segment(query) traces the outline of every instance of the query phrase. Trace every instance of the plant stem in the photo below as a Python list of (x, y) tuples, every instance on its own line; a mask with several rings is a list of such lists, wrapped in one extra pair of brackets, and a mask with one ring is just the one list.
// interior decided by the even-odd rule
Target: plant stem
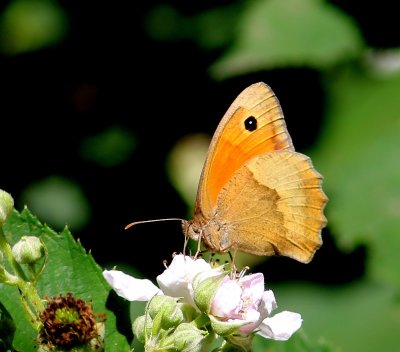
[(24, 308), (30, 319), (29, 319), (36, 329), (39, 327), (39, 313), (44, 310), (44, 305), (35, 287), (32, 283), (28, 281), (24, 272), (20, 264), (16, 262), (12, 254), (11, 248), (9, 244), (6, 240), (2, 227), (0, 225), (0, 247), (8, 261), (14, 272), (17, 275), (15, 276), (10, 275), (10, 279), (9, 284), (17, 286), (20, 292), (21, 296), (21, 300), (23, 304)]
[(19, 263), (16, 262), (12, 254), (12, 251), (10, 246), (5, 237), (3, 230), (3, 229), (0, 225), (0, 247), (3, 252), (5, 255), (12, 268), (17, 276), (24, 280), (27, 280), (26, 276)]

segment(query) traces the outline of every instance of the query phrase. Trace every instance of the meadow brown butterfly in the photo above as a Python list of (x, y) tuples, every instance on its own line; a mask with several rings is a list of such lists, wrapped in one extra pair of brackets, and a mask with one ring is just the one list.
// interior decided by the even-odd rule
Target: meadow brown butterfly
[(271, 89), (264, 83), (260, 82), (250, 86), (240, 93), (229, 108), (219, 124), (212, 139), (200, 179), (193, 218), (189, 221), (181, 220), (183, 231), (186, 237), (203, 243), (211, 252), (222, 253), (233, 250), (261, 256), (284, 255), (305, 263), (309, 262), (322, 243), (321, 230), (327, 223), (323, 211), (328, 200), (321, 187), (322, 177), (313, 167), (310, 159), (305, 155), (295, 152), (290, 136), (287, 130), (280, 104)]

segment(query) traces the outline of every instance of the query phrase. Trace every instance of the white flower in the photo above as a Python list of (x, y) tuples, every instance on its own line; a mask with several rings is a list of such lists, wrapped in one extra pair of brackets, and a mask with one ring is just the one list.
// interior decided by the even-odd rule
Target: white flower
[(218, 275), (222, 272), (218, 269), (213, 269), (205, 260), (201, 259), (195, 260), (188, 256), (180, 255), (176, 255), (167, 269), (156, 278), (159, 286), (165, 295), (168, 295), (174, 297), (182, 297), (183, 301), (197, 308), (194, 302), (193, 297), (194, 294), (192, 282), (196, 275), (200, 274), (202, 279), (212, 276)]
[(106, 280), (109, 284), (115, 291), (118, 295), (130, 301), (148, 301), (154, 296), (158, 294), (162, 294), (162, 291), (149, 280), (147, 279), (137, 279), (122, 272), (117, 270), (103, 271), (103, 275)]
[(232, 279), (228, 276), (225, 277), (213, 297), (209, 314), (218, 319), (218, 323), (219, 329), (229, 331), (233, 326), (237, 326), (238, 332), (244, 335), (248, 335), (255, 331), (260, 335), (266, 338), (277, 340), (285, 340), (289, 339), (291, 335), (301, 327), (302, 320), (300, 314), (286, 311), (277, 314), (271, 317), (271, 313), (277, 306), (273, 292), (269, 290), (264, 291), (264, 278), (262, 273), (255, 273), (257, 274), (247, 275), (236, 279)]
[(174, 297), (182, 297), (186, 303), (196, 307), (193, 300), (193, 291), (192, 280), (198, 274), (204, 275), (204, 279), (208, 277), (217, 275), (222, 272), (217, 269), (212, 269), (209, 263), (202, 259), (195, 260), (190, 257), (182, 255), (176, 255), (173, 259), (169, 267), (161, 274), (156, 278), (160, 288), (156, 287), (149, 279), (138, 279), (117, 270), (107, 270), (103, 271), (103, 276), (109, 284), (116, 292), (120, 296), (130, 301), (149, 301), (155, 295), (163, 294)]
[[(148, 301), (156, 295), (163, 295), (181, 298), (197, 310), (201, 310), (209, 315), (213, 328), (224, 336), (236, 332), (244, 336), (250, 336), (254, 332), (266, 338), (277, 340), (286, 340), (301, 327), (302, 321), (301, 315), (297, 313), (286, 311), (271, 316), (272, 311), (277, 308), (274, 293), (270, 290), (264, 290), (264, 277), (262, 273), (251, 274), (232, 279), (228, 275), (224, 276), (222, 268), (213, 269), (210, 264), (202, 259), (195, 260), (190, 257), (182, 255), (176, 255), (167, 269), (156, 278), (160, 289), (150, 281), (137, 279), (116, 270), (104, 271), (103, 275), (118, 295), (130, 301)], [(194, 282), (196, 289), (196, 304), (194, 300)]]

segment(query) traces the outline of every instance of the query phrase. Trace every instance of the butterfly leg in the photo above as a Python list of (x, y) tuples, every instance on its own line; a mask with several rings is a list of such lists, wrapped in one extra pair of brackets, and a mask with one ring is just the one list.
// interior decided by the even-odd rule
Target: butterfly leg
[(183, 254), (186, 255), (186, 250), (189, 240), (190, 239), (186, 236), (185, 235), (183, 250)]
[(235, 262), (235, 260), (237, 251), (236, 248), (233, 252), (233, 256), (231, 251), (228, 252), (231, 262), (231, 276), (232, 278), (236, 278), (237, 268)]
[(197, 248), (196, 252), (194, 256), (194, 259), (197, 259), (198, 256), (201, 252), (201, 244), (202, 240), (201, 242), (202, 236), (202, 231), (201, 229), (197, 243)]

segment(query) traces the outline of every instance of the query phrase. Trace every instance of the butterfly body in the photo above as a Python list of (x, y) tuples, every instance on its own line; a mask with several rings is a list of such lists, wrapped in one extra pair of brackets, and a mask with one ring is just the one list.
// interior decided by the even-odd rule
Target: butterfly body
[(269, 87), (263, 83), (256, 83), (245, 89), (232, 104), (219, 124), (211, 142), (200, 180), (193, 219), (182, 223), (184, 234), (189, 238), (200, 241), (211, 251), (221, 253), (231, 250), (236, 250), (257, 255), (284, 255), (303, 262), (308, 262), (322, 243), (320, 232), (327, 222), (323, 213), (327, 198), (321, 188), (322, 176), (313, 168), (310, 158), (295, 151), (283, 117), (279, 102)]

